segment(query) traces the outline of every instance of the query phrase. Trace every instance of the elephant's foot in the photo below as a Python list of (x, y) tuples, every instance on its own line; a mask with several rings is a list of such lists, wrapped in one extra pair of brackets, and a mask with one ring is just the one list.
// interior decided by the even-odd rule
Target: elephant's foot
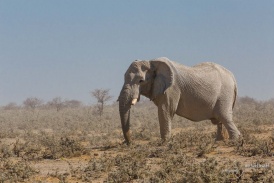
[(245, 142), (242, 136), (241, 135), (237, 137), (239, 138), (228, 139), (230, 140), (228, 142), (227, 145), (232, 146), (238, 147), (237, 148), (237, 149), (241, 147), (243, 147), (243, 146)]
[(160, 130), (161, 136), (161, 140), (163, 143), (169, 140), (171, 136), (171, 132), (170, 128), (168, 129), (162, 129)]
[(224, 139), (224, 137), (220, 135), (216, 135), (215, 141), (223, 141)]
[(230, 135), (229, 140), (237, 140), (242, 138), (241, 134), (239, 133), (234, 134)]
[(166, 145), (168, 141), (164, 139), (159, 139), (161, 140), (157, 141), (157, 146), (162, 146)]
[(229, 140), (236, 140), (240, 138), (241, 138), (241, 133), (237, 130), (230, 130), (229, 132), (228, 130), (229, 136)]
[(129, 146), (133, 144), (133, 141), (128, 141), (124, 140), (121, 144), (120, 142), (120, 145), (125, 145)]

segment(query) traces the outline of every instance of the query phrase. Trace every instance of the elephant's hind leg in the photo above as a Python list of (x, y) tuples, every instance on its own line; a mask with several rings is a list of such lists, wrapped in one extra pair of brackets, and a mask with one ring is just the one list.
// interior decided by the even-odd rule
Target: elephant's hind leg
[[(214, 115), (217, 120), (221, 122), (225, 127), (228, 133), (229, 137), (229, 139), (235, 139), (239, 138), (241, 134), (235, 125), (233, 121), (233, 118), (232, 103), (229, 103), (228, 100), (219, 100), (216, 105)], [(219, 128), (218, 126), (218, 129), (221, 129), (221, 127)]]
[(225, 139), (226, 137), (227, 139), (227, 133), (225, 128), (224, 130), (222, 123), (216, 119), (211, 119), (212, 124), (216, 125), (217, 126), (216, 141), (221, 141)]
[(235, 139), (239, 138), (241, 134), (240, 133), (236, 126), (235, 125), (232, 119), (232, 115), (225, 115), (227, 116), (222, 116), (220, 120), (227, 130), (227, 131), (229, 135), (229, 139)]

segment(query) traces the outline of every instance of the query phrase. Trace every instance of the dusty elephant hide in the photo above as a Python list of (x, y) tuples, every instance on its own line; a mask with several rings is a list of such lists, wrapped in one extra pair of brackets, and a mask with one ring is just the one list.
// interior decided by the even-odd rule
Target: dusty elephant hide
[(131, 143), (130, 132), (130, 109), (140, 98), (141, 94), (153, 101), (158, 108), (158, 116), (160, 127), (161, 138), (165, 140), (170, 137), (171, 131), (171, 122), (175, 114), (186, 118), (193, 121), (211, 120), (214, 125), (217, 125), (217, 131), (216, 140), (221, 140), (224, 138), (222, 134), (222, 124), (227, 129), (230, 139), (234, 139), (239, 137), (240, 133), (235, 125), (233, 121), (233, 109), (237, 94), (237, 86), (236, 81), (232, 73), (223, 67), (215, 63), (207, 62), (190, 67), (171, 61), (167, 58), (162, 57), (157, 59), (147, 61), (143, 60), (139, 61), (134, 61), (129, 67), (124, 76), (124, 84), (118, 99), (119, 103), (119, 109), (123, 133), (126, 143)]

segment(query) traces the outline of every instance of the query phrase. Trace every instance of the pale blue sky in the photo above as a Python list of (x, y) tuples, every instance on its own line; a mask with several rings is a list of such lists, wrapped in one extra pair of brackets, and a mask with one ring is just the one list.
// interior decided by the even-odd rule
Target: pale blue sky
[(65, 99), (76, 99), (88, 104), (93, 103), (89, 91), (98, 88), (109, 88), (115, 100), (118, 96), (123, 83), (123, 76), (130, 63), (136, 59), (151, 59), (164, 56), (183, 64), (190, 66), (205, 61), (210, 61), (218, 63), (226, 67), (234, 73), (238, 82), (239, 95), (253, 97), (260, 100), (266, 100), (274, 97), (274, 0), (259, 1), (255, 0), (198, 0), (194, 1), (174, 0), (169, 1), (151, 0), (140, 0), (136, 1), (126, 0), (37, 0), (0, 0), (0, 105), (4, 105), (10, 102), (15, 102), (19, 104), (28, 97), (37, 97), (47, 101), (55, 97), (60, 96)]

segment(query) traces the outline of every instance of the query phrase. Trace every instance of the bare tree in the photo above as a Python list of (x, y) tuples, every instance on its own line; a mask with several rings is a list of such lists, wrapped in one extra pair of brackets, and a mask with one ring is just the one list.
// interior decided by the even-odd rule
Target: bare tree
[(91, 94), (95, 99), (96, 97), (97, 103), (96, 108), (98, 113), (99, 113), (100, 116), (102, 116), (105, 104), (106, 104), (106, 102), (111, 100), (112, 98), (113, 97), (109, 95), (109, 91), (111, 90), (107, 89), (96, 89), (92, 91), (91, 90)]
[(43, 101), (42, 100), (35, 97), (33, 98), (27, 98), (23, 103), (23, 105), (27, 108), (35, 109), (36, 108), (42, 105), (43, 103)]
[(17, 109), (20, 107), (14, 102), (10, 102), (10, 103), (4, 106), (3, 107), (4, 110), (12, 110)]
[(56, 108), (57, 112), (61, 110), (65, 105), (65, 103), (61, 97), (56, 97), (51, 100), (53, 101), (49, 101), (48, 104), (50, 106)]

